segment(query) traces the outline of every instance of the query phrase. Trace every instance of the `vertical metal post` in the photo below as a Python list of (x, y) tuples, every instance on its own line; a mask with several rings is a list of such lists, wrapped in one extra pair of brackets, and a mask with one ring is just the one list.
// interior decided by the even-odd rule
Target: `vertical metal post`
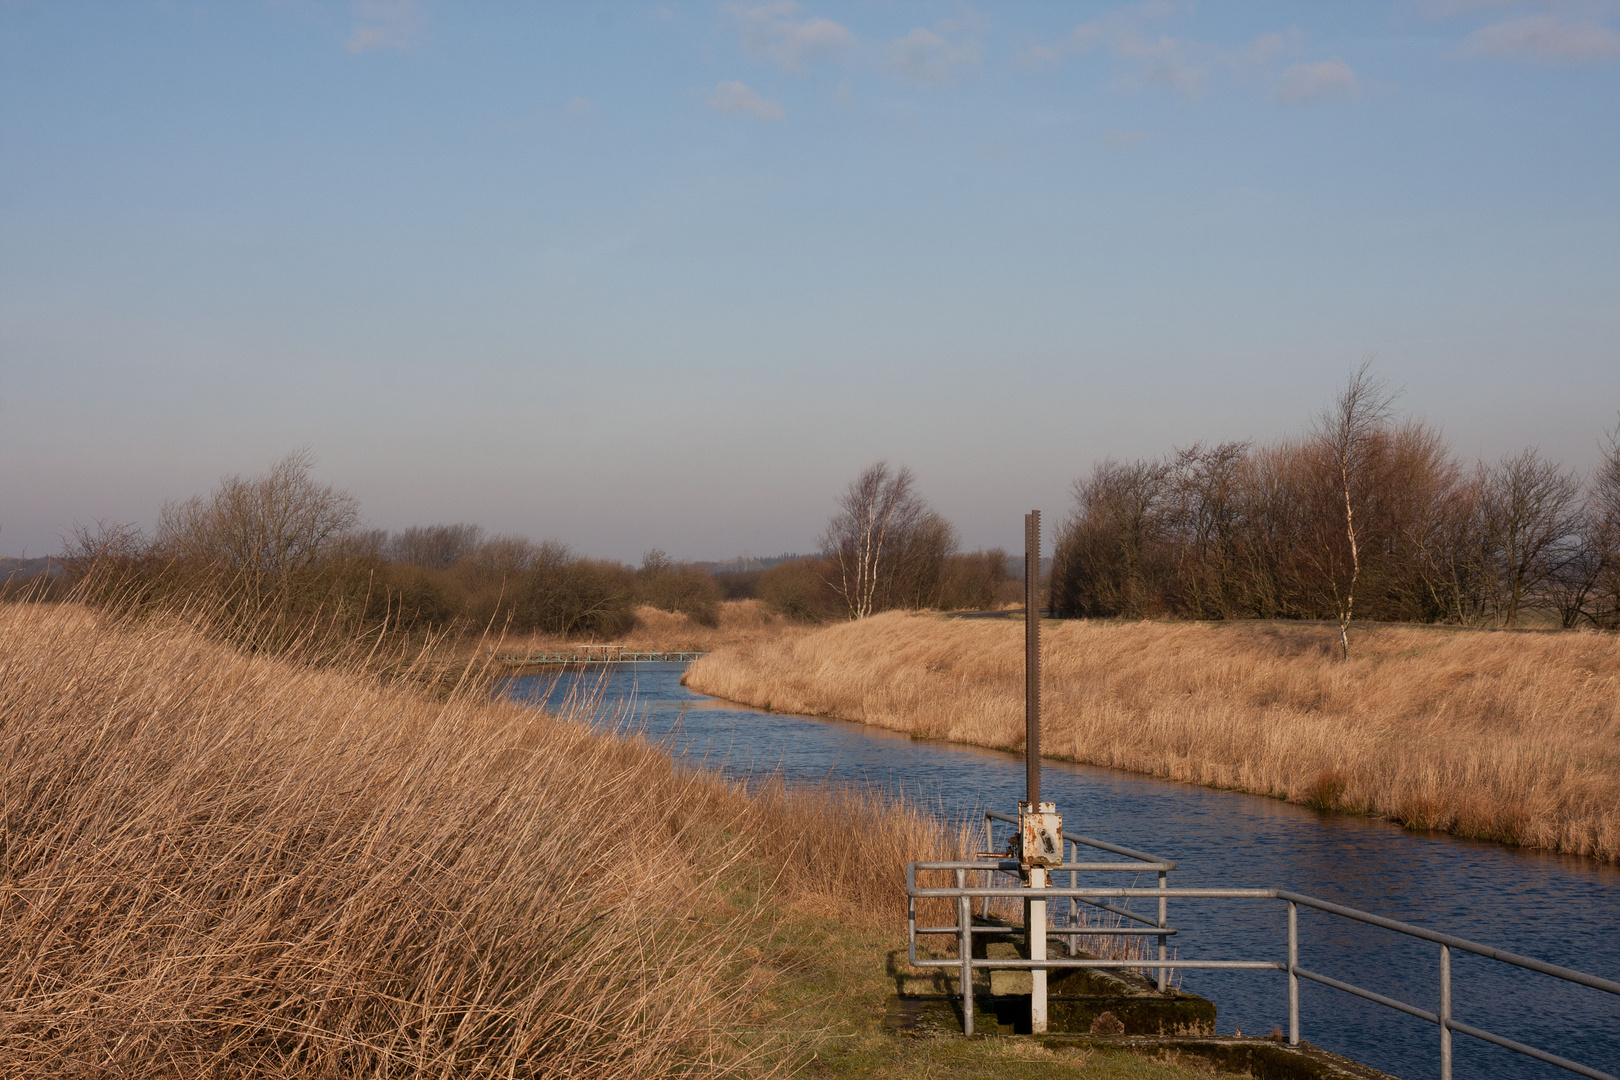
[(1298, 1045), (1300, 1039), (1299, 1006), (1298, 954), (1297, 905), (1294, 901), (1288, 901), (1288, 929), (1287, 952), (1288, 980), (1289, 1045)]
[[(993, 834), (991, 819), (987, 814), (985, 818), (985, 843), (984, 850), (988, 852), (992, 850)], [(981, 914), (984, 918), (988, 919), (990, 912), (991, 898), (987, 896), (982, 899)], [(985, 876), (985, 887), (989, 887), (994, 884), (994, 871), (986, 871)]]
[[(1027, 907), (1028, 912), (1027, 927), (1029, 958), (1034, 961), (1043, 961), (1047, 959), (1047, 935), (1046, 912), (1047, 900), (1030, 900)], [(1048, 1026), (1047, 989), (1047, 969), (1034, 967), (1031, 971), (1032, 981), (1031, 1014), (1031, 1033), (1036, 1034), (1046, 1033)], [(1029, 884), (1031, 888), (1045, 888), (1047, 884), (1045, 868), (1033, 867), (1029, 871)]]
[[(960, 976), (960, 989), (964, 1020), (964, 1033), (968, 1036), (974, 1035), (974, 1011), (972, 973), (971, 900), (965, 895), (960, 895), (958, 901)], [(956, 884), (959, 889), (966, 888), (966, 870), (958, 869), (955, 873)]]
[(1440, 948), (1439, 969), (1439, 999), (1440, 1055), (1440, 1080), (1452, 1080), (1451, 995), (1451, 951), (1448, 945), (1442, 944)]
[[(1026, 799), (1030, 812), (1038, 812), (1040, 808), (1040, 632), (1039, 579), (1040, 573), (1040, 511), (1032, 510), (1026, 517), (1025, 555), (1026, 781)], [(1027, 945), (1030, 960), (1046, 960), (1046, 900), (1031, 900), (1025, 904)], [(1047, 994), (1047, 971), (1036, 967), (1032, 972), (1031, 1027), (1033, 1033), (1045, 1033), (1048, 1025)], [(1030, 867), (1028, 881), (1031, 888), (1043, 888), (1047, 885), (1045, 868)]]
[[(1070, 896), (1068, 909), (1071, 932), (1068, 936), (1068, 953), (1071, 958), (1078, 954), (1077, 935), (1072, 929), (1078, 924), (1079, 900)], [(1078, 844), (1071, 841), (1069, 846), (1070, 863), (1078, 863)], [(1075, 890), (1078, 886), (1078, 872), (1070, 870), (1070, 888)]]
[[(1168, 974), (1165, 965), (1167, 958), (1167, 935), (1161, 934), (1158, 937), (1158, 955), (1159, 965), (1157, 975), (1157, 989), (1162, 993), (1168, 989)], [(1163, 928), (1168, 927), (1167, 911), (1168, 897), (1161, 895), (1158, 899), (1158, 927)], [(1167, 872), (1161, 869), (1158, 873), (1158, 886), (1161, 890), (1167, 888)]]
[(1040, 534), (1040, 511), (1034, 510), (1026, 515), (1025, 573), (1026, 721), (1026, 800), (1033, 811), (1040, 801), (1040, 612), (1039, 608)]

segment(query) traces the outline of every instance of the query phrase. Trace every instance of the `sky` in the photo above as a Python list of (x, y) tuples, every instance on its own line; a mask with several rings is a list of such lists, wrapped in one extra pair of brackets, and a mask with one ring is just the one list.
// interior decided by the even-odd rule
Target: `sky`
[(840, 489), (870, 461), (904, 464), (968, 546), (1020, 547), (1024, 511), (1067, 512), (1072, 482), (1104, 457), (1154, 456), (1199, 440), (1270, 439), (1302, 430), (1363, 360), (1400, 392), (1399, 408), (1442, 428), (1463, 460), (1492, 460), (1528, 445), (1587, 470), (1620, 413), (1620, 1), (1448, 0), (1285, 3), (480, 3), (395, 0), (0, 2), (0, 555), (50, 554), (76, 522), (155, 522), (162, 505), (307, 447), (320, 478), (356, 494), (372, 527), (468, 521), (635, 563), (652, 546), (691, 560), (812, 550)]

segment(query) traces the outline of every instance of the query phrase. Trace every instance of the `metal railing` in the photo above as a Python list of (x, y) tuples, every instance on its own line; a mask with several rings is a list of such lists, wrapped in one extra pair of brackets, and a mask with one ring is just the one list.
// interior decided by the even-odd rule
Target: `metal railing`
[[(1176, 868), (1176, 863), (1150, 854), (1082, 835), (1063, 831), (1060, 837), (1069, 844), (1070, 862), (1053, 870), (1070, 870), (1070, 888), (1078, 888), (1078, 847), (1083, 846), (1124, 856), (1134, 862), (1104, 865), (1111, 871), (1153, 871), (1157, 873), (1157, 884), (1160, 889), (1168, 888), (1168, 873)], [(1069, 917), (1072, 925), (1074, 918), (1072, 905), (1078, 901), (1111, 913), (1122, 918), (1161, 928), (1168, 927), (1168, 898), (1160, 897), (1156, 920), (1130, 910), (1083, 897), (1072, 897)], [(1158, 940), (1158, 989), (1162, 992), (1168, 988), (1168, 968), (1162, 965), (1168, 960), (1168, 937), (1172, 931), (1154, 934)], [(999, 821), (1018, 826), (1017, 816), (988, 810), (985, 814), (985, 834), (987, 850), (994, 847), (992, 821)], [(1066, 935), (1071, 955), (1081, 931), (1071, 930)], [(992, 873), (1007, 873), (1017, 877), (1019, 869), (1015, 861), (1012, 869), (993, 868)], [(989, 899), (985, 898), (981, 912), (987, 916), (989, 911)], [(1151, 931), (1129, 931), (1133, 934), (1151, 934)], [(1113, 936), (1120, 936), (1125, 932), (1120, 930)]]
[[(1286, 972), (1290, 1046), (1300, 1042), (1299, 980), (1306, 979), (1438, 1025), (1441, 1080), (1452, 1080), (1452, 1033), (1461, 1033), (1596, 1080), (1620, 1080), (1613, 1075), (1456, 1019), (1452, 1011), (1451, 952), (1459, 950), (1619, 996), (1618, 982), (1294, 892), (1273, 888), (1168, 888), (1164, 881), (1174, 862), (1064, 832), (1065, 841), (1127, 856), (1130, 862), (1067, 862), (1049, 870), (1070, 873), (1070, 887), (970, 886), (967, 874), (1017, 874), (1021, 868), (1015, 859), (948, 862), (915, 862), (907, 865), (909, 962), (919, 968), (957, 968), (966, 1034), (973, 1035), (973, 969), (1139, 968), (1157, 971), (1159, 991), (1165, 991), (1170, 970), (1278, 970)], [(1301, 906), (1438, 944), (1438, 1011), (1431, 1011), (1305, 968), (1299, 965), (1298, 910)], [(1089, 926), (1080, 931), (1056, 930), (1052, 936), (1156, 936), (1160, 944), (1157, 959), (1098, 959), (1069, 957), (1044, 960), (973, 958), (973, 935), (1019, 933), (1019, 926), (973, 926), (971, 901), (982, 898), (986, 915), (991, 899), (1030, 900), (1066, 899), (1102, 908), (1147, 927)], [(1286, 961), (1168, 959), (1165, 942), (1178, 931), (1166, 921), (1169, 899), (1271, 899), (1287, 903)], [(1156, 888), (1078, 886), (1081, 872), (1136, 872), (1157, 871), (1160, 883)], [(919, 899), (956, 900), (956, 925), (917, 927), (916, 904)], [(959, 945), (957, 958), (918, 957), (918, 936), (955, 936)], [(1104, 900), (1158, 899), (1157, 920)], [(954, 883), (943, 887), (918, 886), (918, 872), (952, 872)], [(986, 818), (1017, 822), (1008, 815), (993, 814)]]

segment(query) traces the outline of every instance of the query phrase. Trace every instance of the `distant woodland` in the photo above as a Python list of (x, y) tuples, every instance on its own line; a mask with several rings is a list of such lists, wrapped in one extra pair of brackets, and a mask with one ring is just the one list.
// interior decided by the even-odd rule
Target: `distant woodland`
[[(1461, 462), (1437, 429), (1394, 412), (1395, 397), (1363, 367), (1303, 433), (1266, 443), (1193, 444), (1152, 459), (1102, 461), (1074, 484), (1074, 504), (1057, 528), (1045, 600), (1056, 617), (1334, 620), (1346, 650), (1352, 621), (1390, 621), (1504, 627), (1620, 628), (1620, 424), (1607, 437), (1598, 467), (1585, 478), (1530, 447), (1495, 462)], [(420, 525), (393, 532), (364, 528), (356, 497), (316, 480), (310, 455), (283, 457), (261, 476), (225, 476), (213, 491), (166, 504), (153, 531), (107, 522), (78, 527), (57, 558), (7, 561), (0, 590), (13, 597), (77, 595), (149, 608), (206, 603), (265, 632), (289, 634), (312, 619), (348, 631), (442, 632), (485, 629), (607, 639), (628, 633), (641, 606), (679, 613), (712, 627), (725, 600), (758, 598), (769, 611), (804, 622), (862, 618), (892, 609), (989, 609), (1018, 605), (1023, 595), (1002, 549), (963, 551), (955, 528), (924, 499), (910, 470), (879, 462), (867, 468), (838, 496), (815, 555), (696, 564), (649, 550), (637, 567), (465, 523)]]
[(1585, 478), (1531, 447), (1492, 462), (1461, 462), (1435, 427), (1393, 415), (1393, 396), (1363, 369), (1303, 434), (1266, 443), (1195, 444), (1152, 459), (1102, 461), (1074, 485), (1075, 506), (1056, 538), (1050, 600), (1059, 616), (1327, 619), (1450, 623), (1474, 626), (1620, 627), (1620, 425), (1608, 435), (1599, 466)]

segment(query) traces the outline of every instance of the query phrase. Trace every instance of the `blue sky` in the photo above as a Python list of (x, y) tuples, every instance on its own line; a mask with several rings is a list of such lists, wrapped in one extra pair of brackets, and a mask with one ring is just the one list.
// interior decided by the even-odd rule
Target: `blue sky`
[(810, 548), (842, 484), (872, 459), (908, 464), (969, 545), (1018, 545), (1025, 509), (1066, 510), (1069, 483), (1101, 457), (1151, 455), (1201, 439), (1268, 438), (1301, 428), (1363, 358), (1403, 392), (1402, 408), (1441, 426), (1464, 458), (1491, 458), (1530, 444), (1583, 469), (1620, 410), (1620, 3), (1403, 0), (1384, 3), (933, 3), (455, 4), (418, 0), (60, 3), (0, 1), (0, 554), (46, 553), (76, 520), (154, 521), (160, 505), (304, 446), (380, 527), (465, 519), (631, 561), (652, 545), (692, 559)]

